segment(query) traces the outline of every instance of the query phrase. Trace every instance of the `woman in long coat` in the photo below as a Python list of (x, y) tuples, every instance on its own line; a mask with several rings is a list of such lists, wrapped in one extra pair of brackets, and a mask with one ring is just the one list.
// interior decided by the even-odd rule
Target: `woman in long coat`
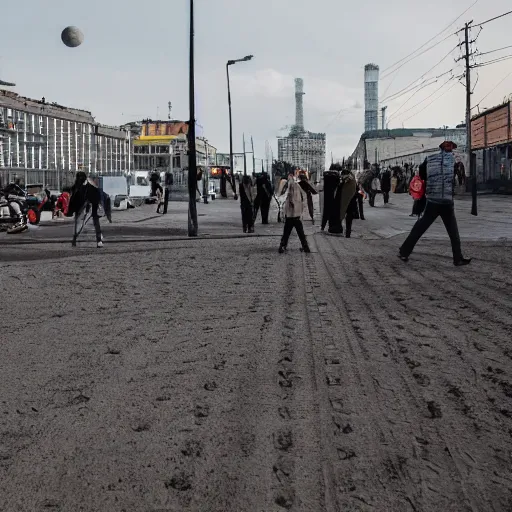
[(254, 233), (254, 211), (253, 209), (256, 195), (251, 177), (246, 175), (242, 179), (239, 186), (240, 203), (241, 209), (243, 228), (243, 233)]

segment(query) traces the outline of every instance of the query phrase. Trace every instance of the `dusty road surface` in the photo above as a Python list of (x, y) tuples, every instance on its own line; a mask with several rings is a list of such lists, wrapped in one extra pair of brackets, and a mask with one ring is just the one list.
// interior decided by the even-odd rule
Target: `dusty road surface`
[[(450, 261), (448, 241), (423, 241), (407, 265), (395, 256), (401, 238), (366, 239), (363, 223), (356, 223), (351, 240), (310, 233), (311, 255), (300, 254), (296, 237), (285, 255), (277, 254), (277, 237), (106, 245), (102, 252), (85, 245), (75, 249), (59, 244), (0, 248), (3, 297), (0, 310), (0, 511), (199, 512), (359, 511), (384, 512), (512, 511), (512, 347), (511, 248), (509, 242), (466, 242), (465, 252), (476, 258), (468, 268), (455, 268)], [(368, 211), (370, 225), (379, 213)]]

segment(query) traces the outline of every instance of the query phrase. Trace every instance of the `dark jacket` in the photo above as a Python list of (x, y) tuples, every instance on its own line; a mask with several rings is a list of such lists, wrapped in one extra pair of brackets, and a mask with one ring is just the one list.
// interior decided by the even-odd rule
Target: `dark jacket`
[(386, 193), (390, 192), (391, 188), (391, 172), (388, 170), (386, 170), (382, 172), (380, 180), (381, 186), (381, 191), (385, 193)]

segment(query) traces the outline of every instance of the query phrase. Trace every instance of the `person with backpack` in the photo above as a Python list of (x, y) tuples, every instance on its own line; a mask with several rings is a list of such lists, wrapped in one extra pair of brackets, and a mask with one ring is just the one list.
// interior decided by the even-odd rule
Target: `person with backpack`
[[(302, 222), (301, 217), (303, 213), (304, 203), (304, 193), (299, 184), (295, 181), (293, 173), (289, 173), (286, 189), (287, 195), (284, 206), (285, 218), (285, 223), (282, 237), (278, 252), (281, 254), (287, 250), (288, 241), (294, 227), (299, 237), (302, 246), (301, 250), (306, 253), (310, 253), (310, 249), (306, 239)], [(281, 187), (282, 194), (285, 187)]]
[(409, 185), (409, 192), (414, 201), (413, 206), (412, 212), (410, 216), (416, 216), (420, 217), (423, 212), (425, 208), (426, 202), (425, 190), (426, 168), (426, 160), (420, 165), (420, 169), (416, 175), (412, 179)]
[(417, 242), (440, 215), (450, 238), (453, 252), (453, 265), (458, 266), (468, 265), (472, 259), (464, 258), (462, 254), (460, 238), (454, 208), (454, 168), (455, 162), (453, 151), (458, 145), (450, 141), (445, 141), (440, 146), (441, 152), (428, 156), (426, 162), (426, 188), (425, 192), (426, 204), (423, 215), (416, 223), (407, 238), (399, 249), (399, 256), (402, 261), (407, 261)]

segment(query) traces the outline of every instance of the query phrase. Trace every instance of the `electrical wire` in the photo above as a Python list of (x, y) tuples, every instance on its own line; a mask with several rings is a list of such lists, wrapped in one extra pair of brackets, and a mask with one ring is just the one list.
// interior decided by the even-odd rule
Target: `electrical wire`
[(488, 23), (496, 20), (508, 15), (512, 14), (512, 11), (508, 11), (510, 12), (507, 12), (492, 18), (487, 20), (483, 22), (473, 24), (476, 26), (482, 26)]
[(403, 123), (414, 117), (422, 112), (435, 102), (438, 100), (453, 88), (459, 82), (455, 82), (452, 86), (447, 89), (440, 95), (422, 109), (404, 120), (403, 119)]
[(479, 107), (483, 101), (503, 83), (508, 77), (512, 75), (512, 71), (510, 71), (507, 75), (492, 88), (479, 102), (478, 104), (473, 107), (472, 106), (472, 110)]
[(391, 98), (396, 99), (397, 99), (396, 95), (403, 91), (404, 91), (413, 85), (420, 80), (424, 78), (432, 71), (447, 59), (458, 46), (458, 45), (444, 55), (438, 62), (427, 71), (424, 73), (417, 79), (410, 83), (410, 84), (400, 91), (386, 98), (381, 99), (379, 100), (381, 103), (385, 101), (389, 101)]
[(438, 46), (443, 43), (447, 40), (451, 38), (454, 34), (449, 34), (449, 35), (437, 43), (434, 44), (408, 60), (407, 60), (396, 69), (387, 73), (383, 72), (383, 76), (380, 78), (383, 80), (390, 76), (399, 70), (408, 63), (417, 58), (423, 55), (432, 49)]
[[(452, 75), (448, 81), (446, 83), (453, 78), (453, 73), (456, 68), (456, 67), (453, 68), (439, 75), (432, 81), (421, 87), (412, 95), (392, 114), (391, 115), (389, 119), (393, 117), (411, 100), (419, 91), (436, 83), (440, 80), (439, 79), (448, 74), (451, 73)], [(398, 99), (398, 97), (393, 99)]]
[(482, 53), (478, 53), (477, 55), (479, 56), (483, 56), (486, 55), (500, 51), (507, 49), (508, 49), (512, 48), (512, 45), (508, 45), (510, 46), (507, 46), (497, 49)]
[[(414, 51), (405, 57), (396, 62), (382, 71), (384, 73), (389, 70), (393, 68), (416, 53), (438, 37), (443, 34), (465, 14), (473, 7), (477, 4), (479, 0), (475, 0), (471, 5), (445, 28), (430, 39)], [(445, 41), (448, 37), (442, 41), (438, 44)], [(414, 59), (419, 56), (418, 54)], [(435, 46), (433, 46), (429, 49), (431, 49)], [(454, 34), (450, 34), (449, 38), (450, 36)]]
[(511, 55), (505, 56), (488, 61), (486, 61), (482, 63), (471, 66), (473, 68), (478, 68), (483, 67), (500, 62), (508, 60), (512, 58), (512, 53)]
[[(455, 78), (452, 76), (447, 80), (439, 87), (428, 96), (408, 109), (401, 113), (400, 116), (404, 115), (405, 113), (409, 112), (421, 104), (429, 99), (433, 96), (443, 88), (451, 81)], [(401, 107), (390, 116), (389, 119), (396, 117), (399, 111), (407, 103), (404, 103)]]

